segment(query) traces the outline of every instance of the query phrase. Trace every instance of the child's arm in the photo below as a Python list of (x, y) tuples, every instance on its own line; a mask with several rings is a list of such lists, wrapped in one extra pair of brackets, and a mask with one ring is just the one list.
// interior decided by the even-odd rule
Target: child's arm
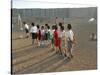
[(77, 42), (76, 38), (74, 33), (73, 40), (73, 42), (76, 46)]
[(67, 45), (67, 36), (65, 31), (65, 36), (64, 40), (65, 44), (65, 48)]

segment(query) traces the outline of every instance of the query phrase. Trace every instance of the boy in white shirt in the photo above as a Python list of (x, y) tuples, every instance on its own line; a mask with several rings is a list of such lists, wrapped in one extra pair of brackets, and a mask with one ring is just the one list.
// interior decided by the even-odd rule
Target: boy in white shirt
[(23, 22), (23, 23), (25, 27), (26, 34), (26, 38), (30, 37), (29, 36), (29, 26), (30, 25), (26, 24), (26, 22)]
[(59, 23), (58, 28), (58, 33), (59, 45), (59, 53), (60, 55), (62, 51), (61, 50), (61, 33), (62, 23)]
[(34, 25), (34, 23), (32, 23), (32, 28), (31, 26), (30, 32), (32, 35), (32, 44), (36, 43), (35, 42), (36, 39), (37, 41), (37, 26)]
[(72, 30), (72, 28), (71, 24), (68, 24), (67, 28), (68, 30), (66, 34), (67, 42), (67, 46), (66, 53), (65, 57), (66, 55), (69, 59), (73, 57), (72, 53), (73, 47), (74, 42), (75, 44), (75, 36)]

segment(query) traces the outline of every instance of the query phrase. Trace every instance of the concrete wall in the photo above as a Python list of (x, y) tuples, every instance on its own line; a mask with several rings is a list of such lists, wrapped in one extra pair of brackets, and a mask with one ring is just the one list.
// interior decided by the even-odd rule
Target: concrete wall
[(78, 18), (76, 17), (88, 18), (95, 17), (96, 19), (97, 15), (97, 8), (91, 8), (93, 7), (89, 8), (73, 8), (69, 10), (70, 15), (69, 13), (70, 17), (71, 18)]
[(22, 19), (22, 21), (32, 22), (35, 21), (35, 22), (38, 21), (40, 22), (47, 21), (50, 19), (52, 19), (56, 17), (63, 18), (67, 19), (66, 20), (66, 23), (68, 19), (69, 20), (68, 18), (72, 19), (70, 20), (77, 18), (83, 18), (81, 19), (85, 18), (83, 19), (87, 18), (85, 19), (93, 18), (91, 17), (97, 18), (97, 8), (95, 7), (91, 7), (89, 8), (63, 8), (49, 9), (12, 9), (12, 21), (13, 23), (17, 23), (18, 14), (20, 14), (20, 15)]

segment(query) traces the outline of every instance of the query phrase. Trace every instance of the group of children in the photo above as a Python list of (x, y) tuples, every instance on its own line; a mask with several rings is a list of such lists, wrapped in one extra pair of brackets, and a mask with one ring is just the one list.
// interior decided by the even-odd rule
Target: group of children
[(53, 49), (54, 49), (55, 52), (60, 54), (68, 58), (69, 59), (70, 59), (74, 56), (72, 55), (73, 45), (74, 45), (76, 40), (75, 39), (75, 34), (73, 33), (71, 24), (69, 24), (68, 23), (67, 28), (65, 31), (63, 24), (61, 23), (58, 24), (60, 25), (53, 25), (51, 28), (48, 24), (42, 25), (44, 26), (36, 25), (33, 23), (32, 22), (31, 27), (29, 31), (31, 33), (32, 39), (32, 44), (35, 45), (33, 44), (37, 43), (37, 46), (43, 46), (47, 47), (45, 46), (50, 47)]

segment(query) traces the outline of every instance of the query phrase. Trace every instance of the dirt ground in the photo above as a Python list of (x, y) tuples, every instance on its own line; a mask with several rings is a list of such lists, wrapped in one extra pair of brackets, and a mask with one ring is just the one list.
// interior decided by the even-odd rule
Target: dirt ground
[(21, 39), (17, 38), (21, 35), (25, 36), (25, 33), (23, 32), (12, 32), (12, 72), (15, 74), (19, 74), (36, 73), (53, 72), (71, 71), (73, 71), (88, 70), (92, 70), (97, 69), (97, 41), (90, 41), (89, 38), (89, 34), (93, 32), (96, 33), (96, 25), (94, 24), (74, 24), (76, 25), (72, 25), (73, 29), (73, 30), (75, 33), (77, 39), (77, 43), (78, 43), (75, 47), (73, 51), (73, 54), (74, 56), (70, 61), (65, 59), (64, 57), (59, 55), (60, 54), (55, 54), (53, 50), (50, 50), (50, 47), (48, 47), (38, 48), (33, 46), (32, 43), (31, 37), (29, 38), (25, 38)]

